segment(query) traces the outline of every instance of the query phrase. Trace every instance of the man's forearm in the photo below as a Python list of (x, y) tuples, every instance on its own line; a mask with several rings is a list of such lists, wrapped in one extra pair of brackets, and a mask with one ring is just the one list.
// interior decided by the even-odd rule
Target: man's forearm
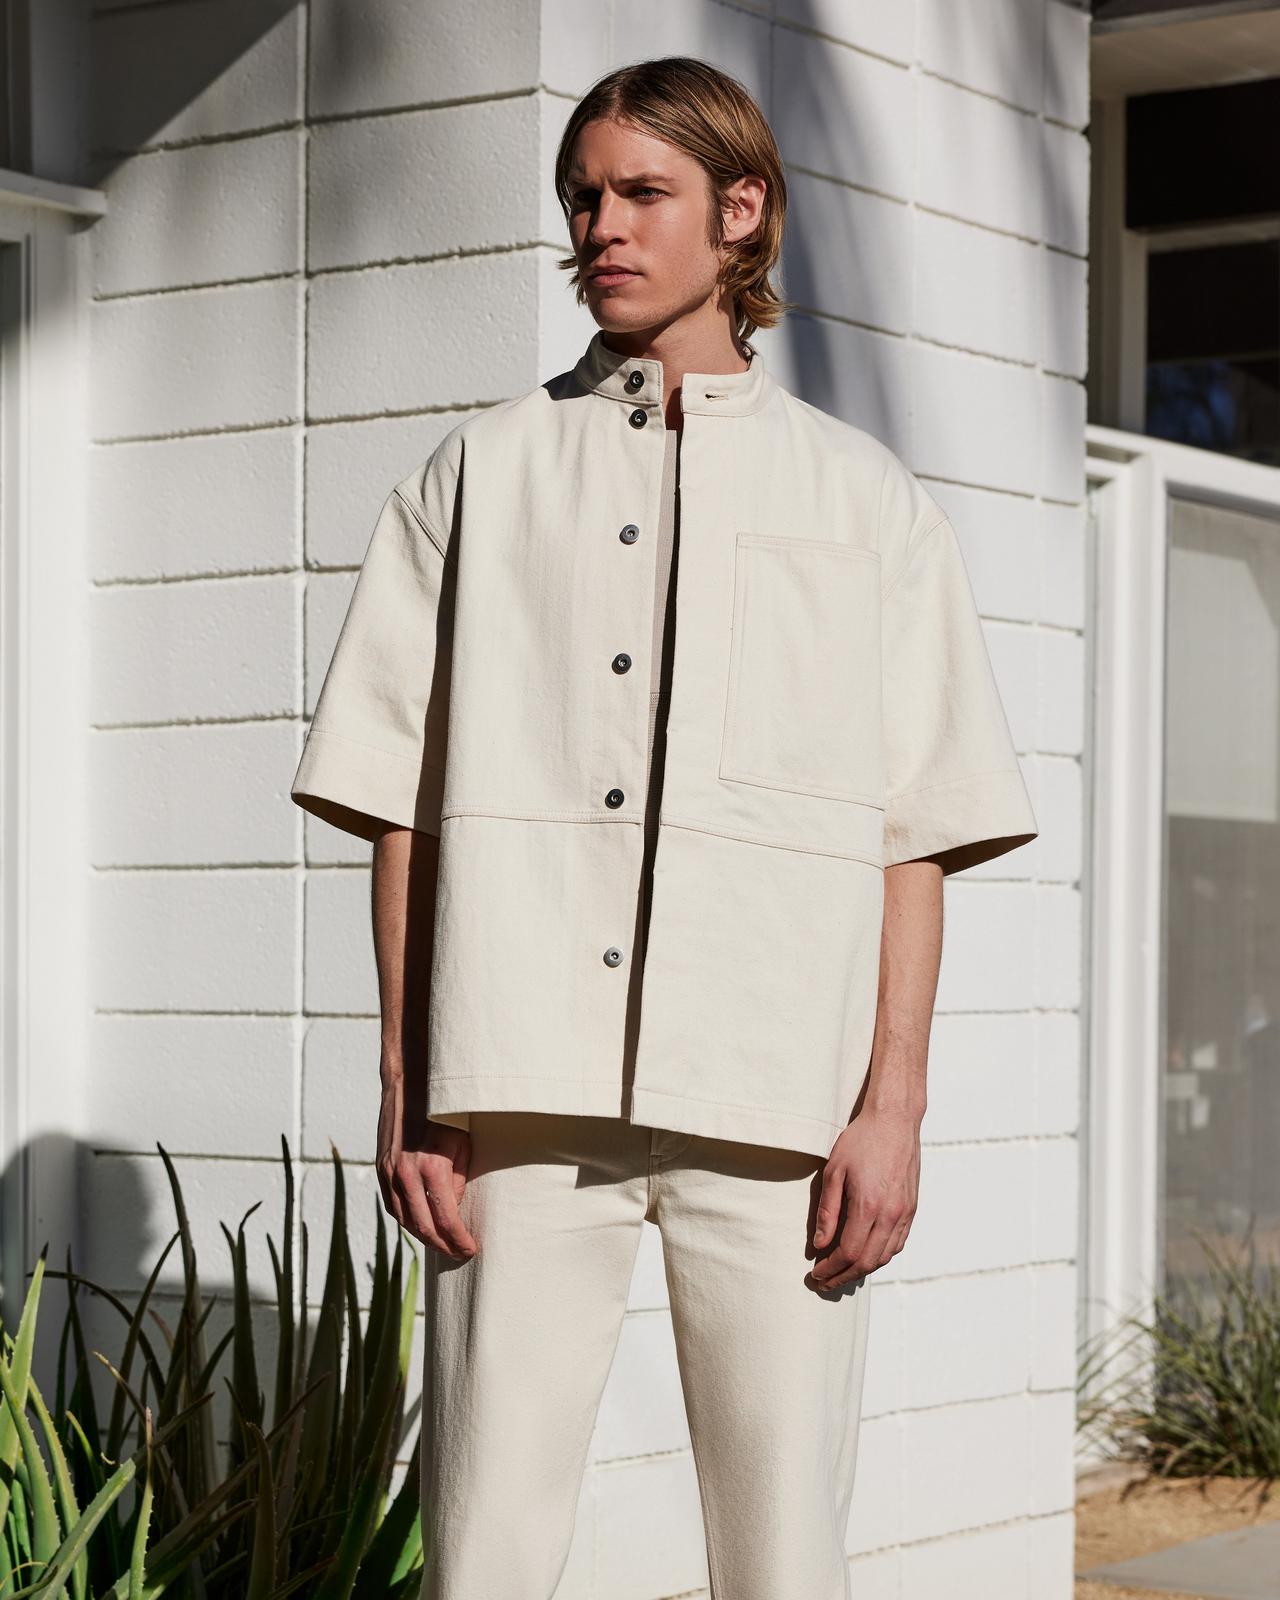
[(891, 865), (884, 872), (884, 914), (881, 940), (877, 1011), (870, 1074), (860, 1105), (906, 1112), (922, 1119), (926, 1104), (926, 1070), (929, 1039), (942, 946), (943, 898), (941, 866), (933, 860), (926, 859)]
[(383, 833), (374, 843), (372, 875), (372, 923), (380, 1002), (383, 1075), (403, 1073), (412, 1081), (425, 1081), (427, 1062), (427, 1031), (439, 848), (437, 837), (411, 828), (392, 828)]

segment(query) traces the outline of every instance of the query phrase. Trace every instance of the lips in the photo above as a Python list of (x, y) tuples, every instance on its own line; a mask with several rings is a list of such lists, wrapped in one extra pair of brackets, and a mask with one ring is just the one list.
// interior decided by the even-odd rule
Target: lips
[(633, 270), (616, 266), (614, 267), (598, 267), (591, 270), (589, 276), (592, 280), (621, 281), (625, 278), (640, 275)]

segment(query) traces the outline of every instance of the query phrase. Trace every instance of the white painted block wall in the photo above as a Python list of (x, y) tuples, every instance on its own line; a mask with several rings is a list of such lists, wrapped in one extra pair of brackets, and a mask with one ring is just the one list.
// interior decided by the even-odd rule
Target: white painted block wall
[[(576, 95), (609, 66), (648, 54), (700, 54), (742, 77), (770, 117), (786, 159), (792, 204), (782, 290), (803, 309), (758, 342), (783, 383), (885, 439), (926, 481), (957, 524), (1043, 834), (1036, 844), (949, 882), (920, 1207), (906, 1250), (872, 1280), (872, 1336), (849, 1552), (858, 1600), (1065, 1600), (1071, 1594), (1083, 719), (1087, 19), (1062, 0), (609, 0), (283, 0), (226, 24), (197, 0), (96, 12), (96, 141), (111, 213), (94, 230), (92, 556), (93, 1090), (84, 1198), (90, 1272), (121, 1290), (137, 1286), (172, 1224), (156, 1139), (179, 1158), (210, 1283), (227, 1281), (222, 1234), (249, 1206), (257, 1286), (270, 1282), (263, 1236), (279, 1217), (281, 1133), (303, 1163), (301, 1199), (316, 1251), (328, 1232), (330, 1138), (347, 1161), (357, 1245), (371, 1249), (377, 1043), (366, 846), (301, 814), (287, 798), (303, 732), (381, 498), (466, 411), (527, 388), (573, 362), (594, 329), (553, 264), (568, 246), (549, 178), (556, 140)], [(656, 1233), (649, 1225), (596, 1435), (560, 1600), (646, 1600), (705, 1591), (701, 1527)]]

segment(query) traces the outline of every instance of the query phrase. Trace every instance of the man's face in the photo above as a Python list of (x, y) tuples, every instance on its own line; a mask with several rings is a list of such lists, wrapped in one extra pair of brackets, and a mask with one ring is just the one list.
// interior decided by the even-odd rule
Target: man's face
[[(598, 325), (606, 331), (633, 332), (664, 325), (703, 306), (715, 292), (721, 257), (708, 241), (710, 213), (709, 183), (704, 169), (691, 157), (655, 137), (610, 121), (589, 122), (579, 133), (569, 174), (569, 226), (587, 303)], [(602, 275), (608, 266), (622, 270)]]

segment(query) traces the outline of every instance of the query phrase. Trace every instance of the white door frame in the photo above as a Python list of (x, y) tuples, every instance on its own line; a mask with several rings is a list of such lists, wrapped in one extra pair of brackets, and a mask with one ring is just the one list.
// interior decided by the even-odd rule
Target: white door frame
[(1280, 518), (1280, 468), (1090, 423), (1086, 429), (1088, 476), (1096, 507), (1093, 794), (1089, 1048), (1088, 1052), (1085, 1337), (1106, 1333), (1126, 1314), (1147, 1315), (1161, 1282), (1160, 1187), (1162, 1109), (1160, 1090), (1163, 1049), (1162, 899), (1164, 870), (1164, 713), (1168, 499), (1175, 495)]
[(87, 613), (89, 566), (86, 556), (88, 443), (88, 236), (84, 226), (106, 210), (103, 194), (0, 170), (0, 661), (0, 1292), (7, 1325), (16, 1317), (36, 1254), (48, 1243), (51, 1267), (62, 1268), (70, 1246), (79, 1265), (77, 1176), (88, 1037), (87, 844)]

